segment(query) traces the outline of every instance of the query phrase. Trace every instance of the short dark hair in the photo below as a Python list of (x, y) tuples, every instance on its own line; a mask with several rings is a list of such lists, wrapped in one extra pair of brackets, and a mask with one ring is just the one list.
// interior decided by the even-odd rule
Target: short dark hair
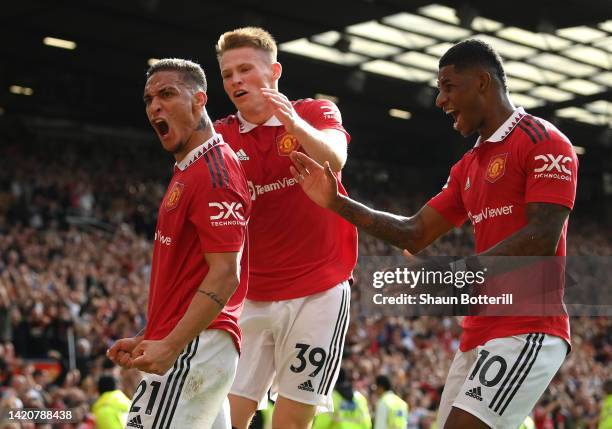
[(117, 389), (117, 382), (115, 378), (115, 377), (108, 375), (102, 375), (98, 380), (98, 391), (101, 395), (102, 394), (106, 392), (113, 391)]
[(205, 73), (201, 66), (198, 64), (189, 60), (174, 58), (165, 58), (156, 62), (150, 66), (146, 73), (146, 78), (148, 79), (157, 72), (164, 71), (174, 71), (179, 73), (183, 81), (192, 85), (197, 89), (206, 92), (207, 90), (207, 82)]
[(115, 364), (109, 359), (105, 357), (103, 361), (102, 368), (106, 370), (115, 368)]
[(385, 375), (380, 375), (376, 377), (375, 382), (376, 386), (380, 387), (387, 391), (391, 390), (391, 383), (389, 377)]
[(490, 45), (483, 41), (476, 39), (468, 39), (456, 44), (446, 51), (439, 61), (439, 69), (449, 65), (454, 65), (459, 71), (470, 67), (479, 66), (484, 67), (493, 72), (493, 76), (497, 79), (503, 90), (507, 91), (506, 75), (503, 66), (503, 62), (500, 56)]

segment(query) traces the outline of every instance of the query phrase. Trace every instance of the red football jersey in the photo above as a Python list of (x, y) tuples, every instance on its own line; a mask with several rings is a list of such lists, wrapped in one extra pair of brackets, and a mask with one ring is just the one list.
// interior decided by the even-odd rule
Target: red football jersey
[(219, 135), (213, 137), (189, 153), (174, 169), (174, 173), (158, 212), (151, 272), (147, 321), (145, 333), (145, 339), (161, 339), (168, 335), (185, 313), (194, 295), (207, 274), (209, 268), (204, 257), (206, 253), (241, 252), (240, 284), (218, 317), (209, 325), (208, 329), (220, 329), (229, 332), (240, 352), (240, 331), (237, 323), (247, 291), (248, 275), (248, 250), (247, 225), (250, 214), (251, 202), (243, 169), (232, 150)]
[[(355, 265), (357, 256), (357, 235), (356, 228), (334, 213), (318, 206), (308, 198), (291, 174), (289, 168), (291, 162), (288, 156), (293, 150), (300, 150), (300, 144), (295, 137), (287, 133), (277, 118), (273, 117), (260, 126), (246, 122), (239, 113), (215, 122), (215, 128), (234, 149), (245, 170), (253, 203), (252, 216), (249, 226), (250, 244), (250, 278), (248, 299), (262, 301), (286, 300), (310, 295), (324, 291), (349, 278)], [(334, 104), (326, 100), (306, 99), (292, 102), (297, 114), (315, 128), (339, 130), (349, 136), (342, 126), (340, 112)], [(346, 196), (345, 188), (339, 183), (340, 192)]]
[[(536, 202), (558, 204), (572, 209), (576, 194), (578, 159), (571, 143), (558, 129), (548, 122), (525, 113), (522, 108), (518, 108), (504, 124), (485, 142), (480, 141), (453, 166), (447, 183), (439, 194), (432, 198), (427, 204), (436, 210), (453, 225), (460, 226), (469, 218), (473, 226), (476, 240), (476, 253), (484, 252), (520, 229), (527, 225), (526, 204)], [(463, 331), (460, 348), (465, 352), (492, 339), (533, 332), (545, 333), (563, 338), (569, 342), (569, 321), (567, 316), (534, 317), (522, 316), (467, 316), (462, 320)], [(556, 256), (565, 256), (567, 225), (565, 221), (556, 252)]]

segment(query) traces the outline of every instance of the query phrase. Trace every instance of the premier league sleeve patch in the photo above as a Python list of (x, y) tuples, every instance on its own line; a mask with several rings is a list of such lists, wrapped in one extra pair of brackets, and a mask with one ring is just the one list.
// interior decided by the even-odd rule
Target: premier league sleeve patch
[(491, 158), (486, 171), (486, 180), (491, 183), (494, 183), (502, 177), (505, 173), (506, 162), (508, 153), (503, 154), (495, 155)]
[(288, 133), (286, 133), (281, 135), (281, 136), (277, 138), (277, 144), (278, 154), (281, 156), (287, 156), (293, 151), (297, 150), (300, 145), (296, 137)]
[(172, 210), (172, 209), (176, 208), (183, 193), (184, 189), (184, 184), (179, 182), (175, 182), (172, 187), (170, 191), (167, 195), (166, 199), (164, 203), (164, 208), (168, 211)]

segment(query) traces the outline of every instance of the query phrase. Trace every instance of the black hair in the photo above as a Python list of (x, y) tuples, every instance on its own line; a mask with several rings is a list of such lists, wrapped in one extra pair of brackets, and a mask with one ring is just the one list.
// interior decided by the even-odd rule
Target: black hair
[(459, 71), (470, 67), (479, 66), (489, 69), (492, 73), (493, 77), (497, 79), (503, 90), (507, 91), (506, 75), (503, 66), (503, 62), (500, 56), (490, 45), (483, 41), (476, 39), (469, 39), (458, 43), (451, 47), (439, 60), (439, 69), (449, 65), (454, 65)]
[(198, 90), (207, 91), (207, 81), (204, 71), (200, 65), (189, 60), (174, 58), (166, 58), (158, 61), (149, 67), (146, 73), (146, 78), (149, 79), (154, 73), (162, 71), (174, 71), (179, 73), (183, 81), (192, 85)]
[(389, 377), (385, 375), (380, 375), (376, 377), (375, 382), (376, 386), (380, 387), (387, 391), (391, 390), (391, 383)]
[(117, 389), (117, 384), (116, 380), (113, 376), (107, 375), (102, 375), (98, 380), (98, 392), (101, 394), (106, 393), (104, 392), (112, 391)]
[(115, 366), (115, 364), (109, 359), (105, 357), (102, 366), (102, 368), (106, 370), (109, 369), (113, 369)]

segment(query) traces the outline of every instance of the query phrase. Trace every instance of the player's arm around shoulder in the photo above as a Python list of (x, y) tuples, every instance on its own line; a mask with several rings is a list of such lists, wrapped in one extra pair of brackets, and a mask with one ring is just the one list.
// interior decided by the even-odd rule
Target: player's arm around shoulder
[(348, 135), (342, 126), (341, 113), (335, 104), (327, 100), (300, 100), (294, 104), (278, 91), (269, 89), (262, 91), (274, 108), (275, 115), (283, 125), (288, 133), (294, 135), (307, 154), (320, 164), (329, 163), (332, 171), (337, 172), (341, 170), (346, 162), (347, 157)]

